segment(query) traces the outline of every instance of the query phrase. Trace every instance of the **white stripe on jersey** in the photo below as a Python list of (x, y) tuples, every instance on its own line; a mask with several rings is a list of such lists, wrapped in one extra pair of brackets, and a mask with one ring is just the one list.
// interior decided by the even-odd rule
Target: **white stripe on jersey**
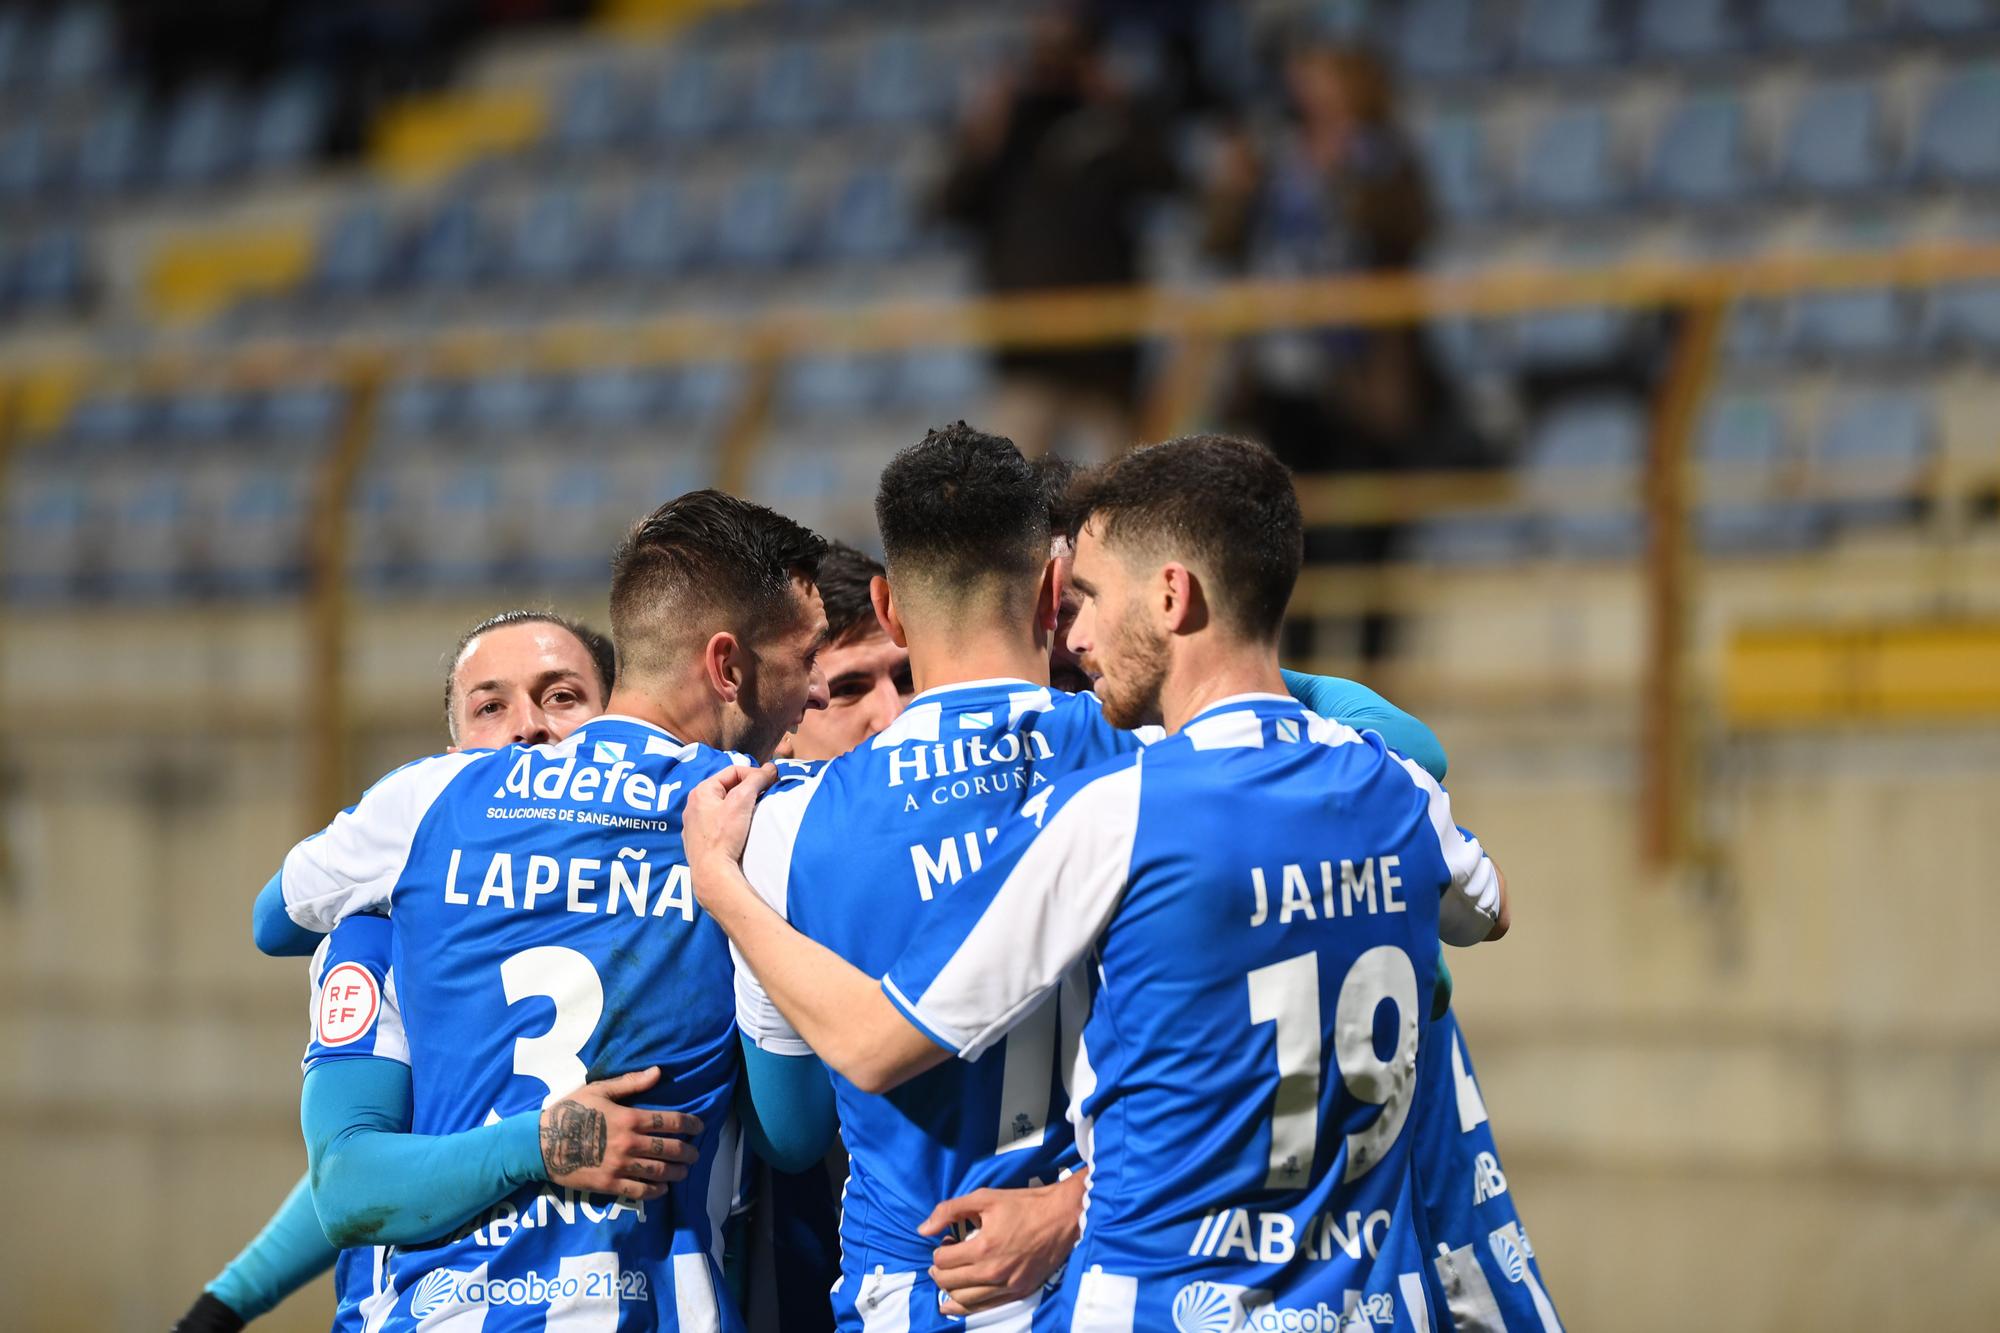
[[(584, 1254), (566, 1255), (559, 1260), (558, 1279), (565, 1287), (566, 1294), (555, 1296), (549, 1303), (545, 1325), (545, 1333), (615, 1333), (619, 1316), (620, 1289), (619, 1282), (620, 1266), (617, 1254), (608, 1250)], [(576, 1285), (572, 1290), (568, 1284), (572, 1279)]]
[(383, 1009), (378, 1019), (373, 1052), (375, 1056), (394, 1060), (407, 1065), (410, 1061), (407, 1033), (402, 1020), (394, 970), (390, 968), (386, 976)]
[(1404, 1273), (1399, 1275), (1398, 1281), (1405, 1312), (1408, 1316), (1414, 1333), (1435, 1333), (1435, 1327), (1430, 1314), (1426, 1290), (1420, 1273)]
[(1137, 755), (1131, 764), (1085, 784), (1047, 823), (1017, 861), (979, 919), (921, 995), (904, 998), (926, 1028), (947, 1039), (966, 1060), (976, 1059), (1029, 1011), (1084, 957), (1116, 910), (1127, 883), (1138, 819), (1141, 767)]
[(858, 1289), (855, 1308), (861, 1317), (863, 1333), (908, 1333), (911, 1321), (910, 1301), (916, 1275), (912, 1272), (886, 1273), (879, 1266), (875, 1272), (863, 1276)]
[(680, 1333), (718, 1333), (721, 1321), (708, 1258), (700, 1254), (678, 1253), (672, 1256), (672, 1264), (677, 1327)]
[[(828, 769), (824, 766), (808, 778), (767, 795), (756, 807), (742, 860), (743, 873), (755, 890), (780, 916), (788, 918), (789, 883), (795, 847), (804, 816)], [(738, 1026), (759, 1049), (785, 1056), (812, 1055), (811, 1048), (779, 1011), (741, 953), (731, 942)]]
[(1441, 1244), (1434, 1264), (1453, 1323), (1460, 1333), (1507, 1333), (1507, 1326), (1475, 1251), (1471, 1245), (1452, 1250)]
[(434, 756), (405, 765), (371, 787), (352, 810), (339, 813), (323, 833), (297, 844), (285, 858), (280, 882), (287, 912), (294, 923), (307, 930), (327, 934), (343, 917), (365, 911), (387, 911), (393, 890), (407, 862), (417, 828), (439, 795), (467, 767), (489, 752), (473, 751)]
[(1070, 1329), (1071, 1333), (1133, 1333), (1137, 1299), (1138, 1280), (1132, 1276), (1108, 1273), (1095, 1265), (1082, 1275)]

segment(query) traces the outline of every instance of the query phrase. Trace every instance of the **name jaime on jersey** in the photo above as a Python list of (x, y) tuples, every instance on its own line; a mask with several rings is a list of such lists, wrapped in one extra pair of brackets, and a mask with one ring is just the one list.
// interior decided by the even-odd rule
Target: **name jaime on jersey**
[(442, 895), (448, 905), (533, 911), (543, 899), (560, 898), (560, 906), (569, 913), (617, 915), (622, 910), (635, 917), (665, 917), (671, 912), (692, 923), (697, 909), (686, 864), (667, 865), (661, 884), (654, 884), (654, 868), (643, 850), (624, 846), (607, 862), (597, 858), (573, 857), (564, 862), (541, 854), (490, 853), (483, 868), (466, 864), (463, 848), (451, 851)]
[(1403, 882), (1399, 874), (1400, 858), (1394, 854), (1349, 861), (1320, 861), (1314, 865), (1284, 864), (1277, 874), (1279, 889), (1275, 895), (1263, 866), (1251, 870), (1251, 887), (1254, 901), (1248, 924), (1254, 928), (1274, 920), (1282, 926), (1296, 918), (1310, 921), (1362, 914), (1399, 913), (1408, 910), (1401, 893)]

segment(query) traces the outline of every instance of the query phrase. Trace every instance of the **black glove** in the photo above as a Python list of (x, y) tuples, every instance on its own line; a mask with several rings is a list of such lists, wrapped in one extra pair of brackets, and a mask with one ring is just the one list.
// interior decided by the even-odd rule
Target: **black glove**
[(204, 1290), (185, 1314), (172, 1328), (171, 1333), (238, 1333), (245, 1328), (246, 1322), (239, 1314), (211, 1293)]

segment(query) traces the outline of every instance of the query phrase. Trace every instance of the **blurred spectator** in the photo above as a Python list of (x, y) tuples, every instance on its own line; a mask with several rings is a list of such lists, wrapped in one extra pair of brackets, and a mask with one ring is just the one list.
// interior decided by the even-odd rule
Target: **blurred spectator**
[[(1283, 74), (1293, 118), (1263, 155), (1244, 132), (1223, 143), (1205, 209), (1204, 245), (1213, 255), (1260, 278), (1321, 277), (1347, 272), (1413, 268), (1434, 226), (1424, 173), (1396, 115), (1389, 73), (1375, 56), (1354, 48), (1314, 43), (1288, 53)], [(1301, 330), (1260, 335), (1245, 348), (1224, 411), (1302, 474), (1389, 470), (1437, 464), (1447, 459), (1460, 435), (1451, 393), (1417, 326)], [(1309, 559), (1374, 563), (1388, 556), (1394, 533), (1387, 525), (1310, 532)], [(1372, 661), (1388, 652), (1389, 621), (1375, 614), (1362, 625), (1361, 654)]]
[[(975, 233), (985, 287), (995, 293), (1131, 284), (1137, 281), (1141, 206), (1150, 195), (1172, 188), (1176, 178), (1163, 121), (1113, 80), (1107, 68), (1098, 29), (1071, 12), (1058, 9), (1037, 20), (1026, 65), (983, 91), (964, 120), (941, 193), (941, 212)], [(1105, 456), (1130, 444), (1137, 393), (1138, 349), (1129, 344), (1072, 351), (1009, 350), (996, 358), (1001, 382), (994, 426), (1032, 456), (1054, 447)]]

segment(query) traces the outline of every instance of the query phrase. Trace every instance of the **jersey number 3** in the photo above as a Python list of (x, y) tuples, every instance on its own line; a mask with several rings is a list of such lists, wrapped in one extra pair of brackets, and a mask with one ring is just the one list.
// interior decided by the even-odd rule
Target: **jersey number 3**
[(544, 996), (554, 1003), (554, 1019), (546, 1032), (537, 1036), (515, 1038), (513, 1064), (515, 1074), (536, 1079), (547, 1087), (544, 1107), (589, 1081), (586, 1067), (579, 1055), (603, 1015), (603, 987), (596, 970), (584, 953), (561, 946), (541, 946), (514, 953), (503, 962), (499, 973), (509, 1007), (531, 996)]
[[(1409, 1114), (1418, 1036), (1417, 984), (1409, 956), (1399, 947), (1384, 945), (1367, 950), (1356, 959), (1342, 983), (1336, 1003), (1334, 1030), (1335, 1059), (1347, 1091), (1360, 1101), (1381, 1106), (1383, 1111), (1362, 1129), (1347, 1135), (1344, 1181), (1352, 1181), (1380, 1162), (1394, 1144)], [(1271, 1140), (1265, 1189), (1297, 1189), (1310, 1179), (1317, 1149), (1323, 1035), (1317, 953), (1306, 953), (1247, 973), (1252, 1025), (1273, 1024), (1279, 1079), (1272, 1107)], [(1376, 1010), (1386, 1000), (1397, 1007), (1397, 1046), (1387, 1061), (1377, 1056), (1374, 1037)]]

